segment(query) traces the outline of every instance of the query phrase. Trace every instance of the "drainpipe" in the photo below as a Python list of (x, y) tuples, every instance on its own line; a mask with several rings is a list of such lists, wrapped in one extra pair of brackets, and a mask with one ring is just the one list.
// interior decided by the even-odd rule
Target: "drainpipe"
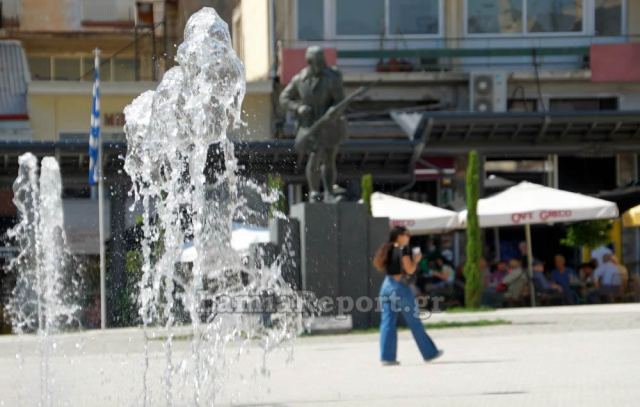
[(276, 34), (276, 19), (275, 0), (269, 0), (268, 3), (269, 10), (268, 10), (269, 40), (269, 49), (272, 60), (269, 76), (272, 81), (276, 79), (277, 73), (277, 50), (276, 41), (277, 43)]

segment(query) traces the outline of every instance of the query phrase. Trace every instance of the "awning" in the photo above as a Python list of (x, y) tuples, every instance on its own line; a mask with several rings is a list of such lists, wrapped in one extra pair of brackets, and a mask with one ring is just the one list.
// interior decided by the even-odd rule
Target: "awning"
[[(533, 284), (532, 267), (533, 263), (531, 239), (531, 224), (549, 224), (561, 222), (571, 222), (583, 220), (616, 218), (618, 214), (618, 209), (615, 203), (584, 195), (552, 188), (527, 182), (521, 183), (493, 196), (478, 200), (478, 211), (479, 223), (481, 227), (495, 227), (524, 225), (528, 252), (528, 268), (531, 305), (535, 307), (535, 290)], [(460, 212), (459, 220), (461, 224), (466, 225), (467, 217), (467, 210)]]
[(376, 192), (372, 194), (371, 201), (372, 213), (374, 217), (389, 217), (391, 226), (405, 226), (414, 234), (424, 234), (445, 232), (454, 229), (458, 227), (457, 213), (455, 212), (430, 205), (400, 198)]
[[(478, 201), (478, 211), (480, 226), (485, 227), (515, 226), (529, 224), (549, 224), (561, 222), (571, 222), (594, 219), (609, 219), (618, 217), (618, 209), (615, 203), (581, 194), (565, 191), (527, 182), (521, 183), (493, 196)], [(467, 210), (460, 212), (460, 224), (466, 224)]]

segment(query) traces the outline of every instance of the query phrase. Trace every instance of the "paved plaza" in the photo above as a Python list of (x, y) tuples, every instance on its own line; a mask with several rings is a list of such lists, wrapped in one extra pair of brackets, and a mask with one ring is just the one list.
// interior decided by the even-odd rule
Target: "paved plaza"
[[(400, 366), (382, 368), (378, 362), (378, 335), (374, 333), (303, 337), (296, 342), (292, 361), (284, 350), (268, 356), (268, 374), (261, 374), (262, 354), (253, 349), (234, 366), (219, 404), (241, 406), (538, 406), (637, 406), (640, 399), (640, 304), (592, 306), (506, 310), (464, 314), (439, 314), (429, 317), (430, 322), (504, 319), (512, 324), (482, 327), (441, 329), (430, 332), (437, 344), (445, 350), (445, 355), (435, 363), (423, 363), (409, 333), (400, 332), (399, 351)], [(143, 345), (141, 330), (129, 329), (68, 335), (58, 341), (58, 352), (67, 354), (67, 358), (53, 357), (50, 362), (56, 381), (52, 395), (56, 405), (142, 405)], [(38, 398), (40, 361), (35, 356), (38, 342), (33, 338), (0, 337), (0, 405), (36, 405)], [(160, 380), (164, 355), (160, 341), (151, 341), (150, 374), (152, 405), (166, 405), (161, 395)], [(183, 341), (176, 346), (185, 348), (189, 342)], [(16, 359), (16, 353), (23, 354), (23, 360)]]

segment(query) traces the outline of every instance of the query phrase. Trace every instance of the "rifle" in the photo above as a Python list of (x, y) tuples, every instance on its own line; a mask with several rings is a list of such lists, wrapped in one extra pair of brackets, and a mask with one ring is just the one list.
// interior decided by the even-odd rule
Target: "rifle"
[(367, 91), (372, 85), (360, 87), (337, 104), (328, 109), (323, 115), (311, 125), (307, 127), (300, 127), (297, 134), (294, 145), (299, 154), (298, 159), (298, 163), (302, 160), (304, 153), (308, 150), (308, 146), (313, 145), (317, 142), (318, 134), (322, 127), (331, 122), (341, 115), (348, 106), (354, 99)]

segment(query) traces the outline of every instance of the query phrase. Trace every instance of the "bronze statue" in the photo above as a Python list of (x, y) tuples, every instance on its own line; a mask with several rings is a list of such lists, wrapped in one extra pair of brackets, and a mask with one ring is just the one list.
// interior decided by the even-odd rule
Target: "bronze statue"
[[(310, 46), (305, 53), (308, 66), (295, 75), (280, 95), (280, 104), (286, 109), (293, 112), (297, 120), (297, 126), (295, 147), (300, 154), (299, 161), (307, 152), (309, 156), (306, 167), (306, 174), (309, 190), (309, 202), (323, 201), (329, 203), (338, 202), (339, 196), (335, 194), (339, 188), (335, 185), (337, 174), (335, 162), (340, 143), (346, 138), (346, 121), (342, 114), (348, 103), (355, 97), (363, 92), (363, 87), (345, 99), (341, 73), (335, 68), (326, 66), (323, 49), (317, 46)], [(324, 198), (320, 192), (321, 185), (324, 191)]]

